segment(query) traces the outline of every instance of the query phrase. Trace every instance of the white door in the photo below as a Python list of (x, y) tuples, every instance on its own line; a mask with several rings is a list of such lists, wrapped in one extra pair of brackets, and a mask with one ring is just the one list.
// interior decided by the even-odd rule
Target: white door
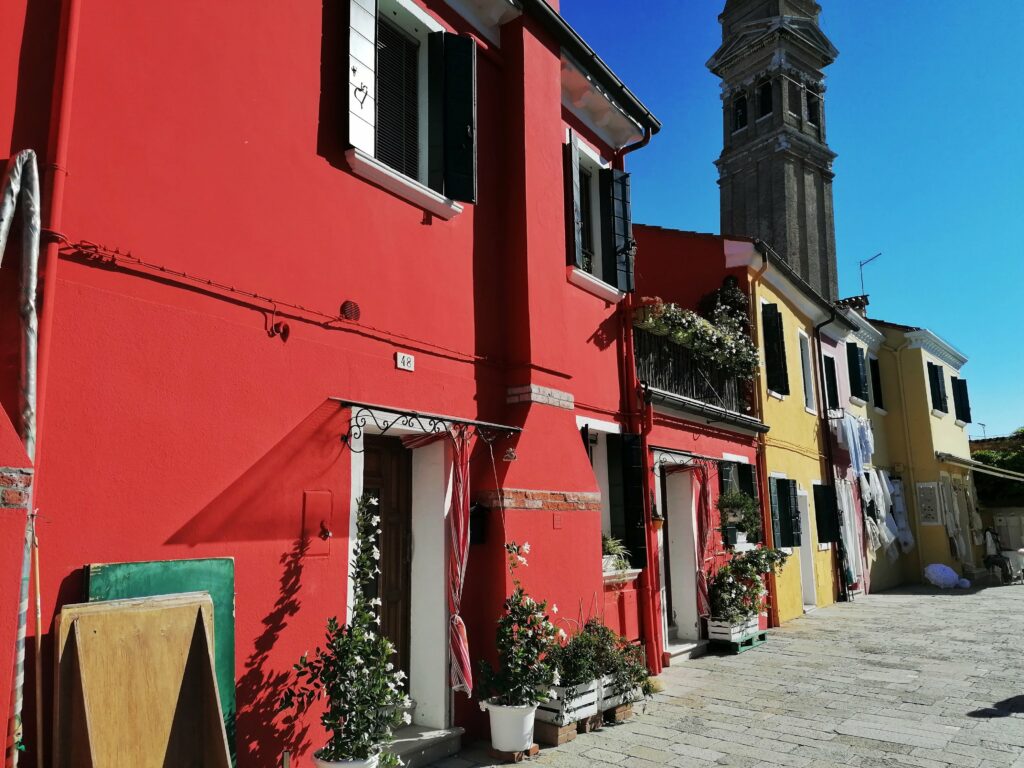
[(664, 492), (663, 507), (666, 519), (663, 531), (665, 588), (663, 594), (664, 623), (667, 627), (669, 642), (694, 642), (700, 639), (700, 627), (697, 603), (696, 574), (697, 570), (696, 509), (692, 476), (691, 472), (674, 472), (666, 475), (661, 486)]
[(799, 542), (799, 548), (803, 605), (806, 612), (815, 608), (817, 603), (813, 553), (815, 548), (811, 526), (808, 493), (799, 490), (798, 495), (798, 504), (801, 521), (801, 538)]

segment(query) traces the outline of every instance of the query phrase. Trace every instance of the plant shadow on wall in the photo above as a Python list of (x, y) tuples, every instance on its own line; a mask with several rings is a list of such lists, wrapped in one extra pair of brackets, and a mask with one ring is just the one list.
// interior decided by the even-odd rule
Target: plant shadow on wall
[(278, 765), (282, 749), (290, 749), (293, 754), (305, 751), (309, 746), (308, 725), (300, 725), (294, 717), (282, 716), (280, 702), (288, 687), (291, 677), (291, 669), (276, 669), (270, 666), (269, 657), (279, 637), (287, 626), (289, 619), (298, 613), (302, 602), (297, 597), (301, 582), (304, 556), (308, 548), (308, 541), (297, 540), (292, 549), (281, 556), (282, 570), (279, 593), (271, 611), (262, 619), (263, 631), (254, 641), (253, 650), (244, 665), (244, 671), (237, 684), (239, 707), (236, 726), (238, 736), (237, 749), (240, 764), (263, 766)]
[(619, 338), (620, 332), (620, 316), (618, 311), (613, 312), (600, 323), (588, 340), (591, 343), (601, 350), (605, 350), (613, 344)]

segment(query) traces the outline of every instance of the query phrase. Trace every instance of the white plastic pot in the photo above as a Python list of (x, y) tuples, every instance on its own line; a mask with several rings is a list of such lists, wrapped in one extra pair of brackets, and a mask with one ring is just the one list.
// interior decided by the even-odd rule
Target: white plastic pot
[(314, 754), (312, 757), (313, 765), (317, 768), (377, 768), (379, 758), (378, 754), (366, 760), (325, 760), (318, 757)]
[(534, 724), (537, 705), (511, 706), (498, 705), (488, 700), (481, 703), (481, 708), (489, 712), (491, 738), (492, 748), (502, 752), (519, 752), (529, 750), (533, 743)]

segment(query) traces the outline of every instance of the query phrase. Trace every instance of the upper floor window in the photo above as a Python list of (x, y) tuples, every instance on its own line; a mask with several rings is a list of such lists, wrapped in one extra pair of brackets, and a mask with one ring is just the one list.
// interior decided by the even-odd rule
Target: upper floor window
[(737, 131), (746, 127), (748, 122), (747, 103), (747, 99), (745, 95), (741, 95), (736, 97), (733, 103), (733, 131)]
[(773, 112), (773, 83), (769, 80), (764, 80), (759, 84), (757, 92), (758, 106), (758, 117), (760, 118), (769, 115)]
[(884, 409), (884, 400), (883, 395), (879, 361), (877, 357), (870, 357), (869, 364), (871, 385), (872, 403), (877, 409)]
[(768, 390), (779, 395), (789, 395), (789, 389), (784, 330), (782, 317), (777, 304), (764, 303), (762, 307), (762, 336), (764, 340), (765, 369), (766, 381)]
[(802, 374), (803, 380), (803, 391), (805, 406), (808, 410), (815, 410), (814, 384), (811, 363), (810, 345), (808, 336), (802, 332), (798, 334), (800, 350)]
[(836, 362), (834, 357), (827, 355), (823, 355), (823, 363), (825, 382), (826, 406), (828, 410), (836, 410), (840, 408), (838, 382)]
[(945, 375), (943, 366), (928, 362), (927, 367), (932, 408), (934, 411), (938, 411), (942, 413), (948, 413), (948, 409), (947, 392), (945, 382)]
[(807, 122), (816, 126), (820, 126), (821, 120), (821, 96), (813, 90), (807, 89)]
[(799, 117), (803, 117), (803, 88), (800, 83), (793, 80), (787, 80), (788, 86), (788, 104), (787, 108), (788, 112)]
[(631, 222), (629, 174), (613, 168), (595, 152), (580, 141), (575, 132), (570, 132), (569, 141), (564, 145), (566, 192), (566, 213), (567, 263), (596, 277), (619, 291), (628, 292), (633, 291), (634, 247)]
[(348, 141), (351, 146), (412, 181), (454, 200), (476, 203), (476, 46), (473, 38), (445, 32), (439, 23), (412, 0), (348, 0), (350, 18), (348, 76)]
[(851, 397), (859, 401), (860, 406), (866, 404), (869, 396), (868, 391), (868, 381), (865, 351), (854, 342), (848, 342), (846, 346), (848, 366), (848, 373)]
[(958, 422), (969, 423), (972, 421), (969, 397), (966, 380), (958, 377), (952, 377), (951, 380), (954, 402), (955, 416)]

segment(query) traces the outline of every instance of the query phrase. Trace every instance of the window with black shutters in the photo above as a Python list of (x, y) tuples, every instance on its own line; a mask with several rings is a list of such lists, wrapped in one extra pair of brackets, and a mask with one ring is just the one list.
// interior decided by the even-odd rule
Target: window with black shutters
[(777, 304), (762, 304), (762, 334), (764, 342), (765, 366), (766, 383), (769, 390), (780, 395), (789, 395), (789, 388), (783, 320)]
[(818, 543), (822, 544), (835, 542), (839, 540), (839, 523), (836, 491), (835, 486), (813, 485), (813, 494)]
[(606, 434), (609, 500), (611, 516), (611, 536), (624, 542), (630, 553), (629, 560), (633, 568), (646, 568), (646, 544), (645, 511), (643, 491), (644, 476), (642, 462), (643, 455), (642, 440), (640, 434), (610, 434)]
[(757, 90), (758, 104), (758, 117), (760, 118), (769, 115), (773, 112), (773, 83), (769, 80), (765, 80), (760, 83)]
[(885, 409), (882, 387), (879, 362), (878, 358), (871, 357), (869, 362), (872, 397), (872, 403), (877, 409)]
[(783, 478), (771, 478), (769, 484), (774, 544), (776, 548), (800, 546), (801, 538), (801, 529), (798, 491), (796, 481)]
[(859, 347), (855, 342), (848, 342), (846, 346), (848, 365), (848, 370), (851, 396), (866, 403), (868, 396), (868, 386), (867, 369), (864, 350)]
[(384, 18), (379, 18), (377, 30), (377, 70), (378, 86), (376, 136), (377, 158), (394, 169), (412, 178), (420, 178), (419, 42)]
[(948, 409), (947, 392), (945, 384), (945, 374), (942, 366), (928, 362), (927, 367), (931, 400), (933, 410), (943, 413), (948, 413)]
[(836, 361), (832, 356), (824, 355), (823, 362), (825, 379), (826, 399), (827, 410), (835, 410), (840, 408)]
[(968, 390), (967, 387), (967, 381), (958, 377), (952, 377), (951, 381), (954, 400), (954, 407), (956, 419), (961, 422), (968, 423), (972, 421)]
[(748, 122), (747, 105), (747, 99), (745, 95), (737, 96), (733, 103), (733, 131), (737, 131), (746, 127)]

